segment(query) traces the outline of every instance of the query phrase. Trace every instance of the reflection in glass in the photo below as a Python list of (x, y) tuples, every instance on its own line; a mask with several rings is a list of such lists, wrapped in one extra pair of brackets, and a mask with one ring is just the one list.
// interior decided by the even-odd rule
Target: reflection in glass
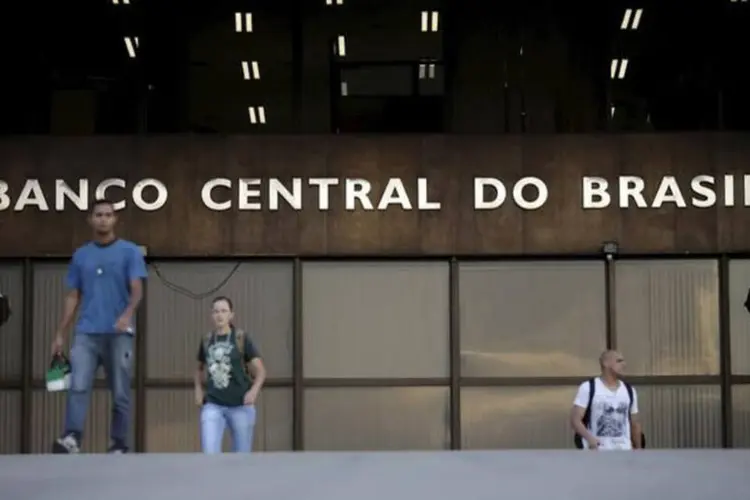
[(21, 391), (12, 391), (4, 390), (0, 392), (0, 422), (2, 422), (2, 426), (0, 426), (0, 455), (5, 454), (16, 454), (21, 453), (21, 423)]
[(503, 387), (483, 388), (461, 388), (461, 440), (463, 449), (532, 449), (573, 448), (572, 433), (568, 421), (568, 417), (577, 387)]
[(736, 448), (750, 448), (750, 385), (737, 385), (732, 388), (732, 405), (733, 441), (732, 446)]
[(731, 370), (733, 374), (750, 375), (750, 314), (743, 304), (746, 299), (750, 285), (750, 260), (731, 260), (729, 266), (729, 277), (730, 326), (731, 348)]
[(721, 448), (721, 399), (720, 386), (637, 386), (640, 410), (649, 448)]
[(439, 450), (450, 448), (449, 389), (441, 387), (422, 387), (400, 388), (326, 388), (305, 389), (304, 424), (305, 450), (351, 451), (402, 450)]
[(449, 370), (449, 266), (447, 262), (333, 262), (329, 263), (305, 263), (303, 267), (303, 329), (304, 369), (306, 377), (383, 377), (392, 378), (447, 377)]
[(635, 375), (714, 375), (719, 373), (719, 341), (718, 266), (715, 260), (693, 260), (661, 261), (621, 261), (616, 264), (616, 320), (617, 346), (625, 355), (628, 360), (628, 373)]
[(604, 266), (602, 262), (536, 262), (532, 263), (461, 263), (459, 276), (461, 336), (461, 372), (463, 376), (566, 376), (587, 375), (596, 371), (598, 356), (605, 347), (606, 315)]

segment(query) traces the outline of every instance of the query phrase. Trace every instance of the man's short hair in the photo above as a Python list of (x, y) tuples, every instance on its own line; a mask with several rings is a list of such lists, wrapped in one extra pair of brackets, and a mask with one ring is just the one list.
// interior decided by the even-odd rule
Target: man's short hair
[(610, 356), (616, 352), (615, 350), (609, 349), (602, 352), (599, 358), (599, 361), (600, 367), (604, 367), (606, 362)]

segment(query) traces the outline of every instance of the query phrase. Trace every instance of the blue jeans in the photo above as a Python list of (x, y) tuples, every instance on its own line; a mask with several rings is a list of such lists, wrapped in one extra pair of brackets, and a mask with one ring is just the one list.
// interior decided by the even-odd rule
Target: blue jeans
[(93, 384), (98, 366), (103, 366), (112, 398), (112, 414), (110, 436), (113, 441), (127, 446), (130, 418), (130, 388), (134, 338), (130, 333), (94, 335), (75, 334), (70, 354), (71, 372), (71, 386), (68, 392), (65, 421), (65, 434), (76, 433), (80, 441), (82, 436)]
[(252, 448), (256, 411), (254, 406), (243, 406), (231, 407), (221, 406), (211, 403), (205, 403), (201, 410), (201, 440), (203, 453), (210, 454), (221, 453), (224, 430), (228, 426), (232, 435), (233, 451), (237, 453), (250, 453)]

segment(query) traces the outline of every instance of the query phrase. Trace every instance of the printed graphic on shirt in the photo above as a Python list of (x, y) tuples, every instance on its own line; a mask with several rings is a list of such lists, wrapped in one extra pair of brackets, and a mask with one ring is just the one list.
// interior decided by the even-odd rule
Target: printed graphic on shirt
[[(599, 450), (622, 450), (631, 449), (630, 413), (638, 414), (638, 405), (637, 392), (633, 390), (633, 397), (632, 406), (626, 386), (622, 383), (614, 390), (607, 387), (598, 378), (594, 380), (595, 386), (595, 391), (591, 407), (591, 412), (588, 427), (591, 432), (599, 441)], [(589, 403), (589, 391), (590, 383), (586, 381), (580, 385), (573, 404), (580, 408), (585, 409)], [(584, 448), (588, 448), (588, 444), (584, 441)]]
[(217, 389), (226, 389), (229, 385), (232, 378), (232, 365), (231, 354), (234, 349), (234, 344), (227, 342), (217, 342), (208, 346), (206, 357), (206, 362), (208, 373), (211, 378), (214, 385)]
[(628, 418), (629, 404), (621, 401), (615, 406), (609, 401), (598, 402), (597, 407), (593, 414), (598, 415), (595, 423), (594, 432), (595, 435), (602, 438), (618, 438), (625, 437), (628, 426)]

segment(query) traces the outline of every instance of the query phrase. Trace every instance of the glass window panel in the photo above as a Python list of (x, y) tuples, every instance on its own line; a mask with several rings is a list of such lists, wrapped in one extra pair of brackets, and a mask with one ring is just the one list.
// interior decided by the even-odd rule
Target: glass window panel
[[(292, 263), (241, 263), (219, 262), (185, 263), (186, 262), (158, 263), (149, 269), (147, 329), (147, 372), (149, 378), (190, 379), (196, 367), (196, 354), (201, 337), (211, 329), (210, 310), (212, 299), (219, 295), (228, 296), (234, 303), (236, 324), (246, 330), (258, 347), (271, 377), (291, 377), (293, 306)], [(208, 297), (196, 300), (172, 289), (169, 284), (176, 285), (200, 295), (222, 284), (228, 278), (227, 282)]]
[(746, 375), (750, 374), (750, 314), (744, 306), (750, 284), (750, 260), (732, 260), (729, 265), (730, 307), (731, 364), (732, 373)]
[(718, 267), (716, 260), (680, 260), (676, 261), (621, 261), (616, 264), (616, 308), (617, 344), (628, 360), (628, 372), (634, 375), (714, 375), (719, 373), (719, 346)]
[[(35, 380), (43, 381), (50, 362), (50, 347), (63, 312), (65, 296), (67, 292), (66, 279), (68, 262), (48, 262), (34, 264), (33, 270), (34, 296), (33, 309), (34, 313), (33, 330), (33, 340), (34, 346), (44, 346), (40, 348), (34, 348), (32, 357), (33, 361), (33, 375)], [(97, 379), (104, 379), (104, 370), (100, 368), (97, 372)], [(70, 347), (75, 321), (69, 335), (67, 345)], [(134, 357), (133, 373), (136, 373), (138, 358)]]
[(20, 380), (22, 371), (22, 342), (23, 334), (22, 329), (23, 305), (23, 280), (22, 265), (17, 263), (1, 263), (0, 268), (0, 294), (9, 299), (12, 314), (7, 323), (0, 327), (0, 380)]
[(463, 376), (493, 376), (497, 377), (518, 376), (568, 376), (587, 375), (597, 370), (597, 359), (606, 345), (606, 317), (604, 264), (600, 262), (534, 262), (530, 263), (461, 263), (459, 276), (461, 339), (461, 372)]
[[(66, 402), (66, 393), (62, 392), (49, 393), (45, 389), (33, 390), (32, 396), (31, 411), (32, 440), (31, 445), (32, 453), (49, 453), (54, 440), (58, 438), (63, 431)], [(109, 390), (103, 389), (93, 389), (86, 420), (82, 445), (83, 453), (103, 453), (108, 449), (110, 438), (111, 398)], [(131, 391), (131, 397), (130, 446), (132, 447), (135, 425), (135, 391)]]
[(461, 389), (461, 440), (463, 449), (538, 449), (573, 448), (573, 433), (569, 424), (569, 414), (576, 391), (575, 387), (466, 387)]
[(450, 420), (449, 389), (441, 387), (392, 387), (388, 388), (310, 388), (305, 390), (304, 425), (305, 450), (356, 451), (401, 450), (437, 450), (450, 448)]
[(732, 387), (732, 405), (733, 441), (732, 445), (736, 448), (750, 448), (750, 385), (737, 385)]
[[(199, 421), (200, 409), (195, 405), (193, 389), (147, 389), (146, 398), (146, 451), (166, 453), (200, 452), (200, 428)], [(292, 391), (288, 388), (265, 388), (257, 404), (257, 418), (254, 433), (254, 451), (288, 451), (292, 449)], [(224, 451), (231, 450), (230, 432), (226, 430), (224, 438)]]
[(703, 385), (687, 386), (671, 385), (667, 386), (636, 386), (644, 430), (647, 438), (647, 448), (714, 448), (721, 447), (721, 400), (720, 387)]
[(391, 378), (448, 377), (449, 305), (449, 267), (447, 262), (388, 262), (356, 263), (336, 262), (332, 263), (305, 263), (303, 269), (303, 327), (304, 373), (306, 377), (387, 377)]
[(9, 391), (5, 390), (0, 392), (0, 454), (17, 454), (21, 452), (21, 391)]

